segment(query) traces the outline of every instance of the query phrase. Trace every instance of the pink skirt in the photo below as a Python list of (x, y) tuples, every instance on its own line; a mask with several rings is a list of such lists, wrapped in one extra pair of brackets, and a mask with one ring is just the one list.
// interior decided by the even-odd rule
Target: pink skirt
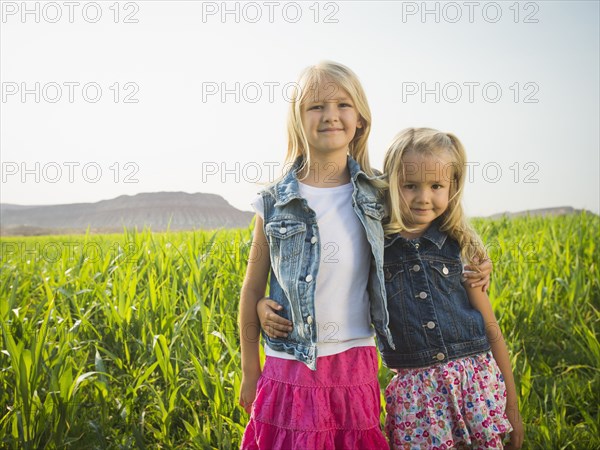
[(257, 388), (257, 394), (241, 445), (242, 449), (264, 450), (269, 449), (298, 450), (341, 449), (345, 450), (364, 449), (390, 449), (380, 427), (380, 389), (378, 381), (377, 353), (374, 346), (352, 348), (342, 353), (318, 358), (317, 371), (312, 371), (301, 362), (273, 357), (267, 357)]
[(393, 449), (418, 450), (422, 449), (437, 450), (462, 449), (503, 449), (503, 437), (513, 429), (505, 414), (506, 398), (506, 390), (503, 376), (490, 351), (479, 355), (466, 357), (424, 368), (400, 369), (386, 388), (386, 432)]

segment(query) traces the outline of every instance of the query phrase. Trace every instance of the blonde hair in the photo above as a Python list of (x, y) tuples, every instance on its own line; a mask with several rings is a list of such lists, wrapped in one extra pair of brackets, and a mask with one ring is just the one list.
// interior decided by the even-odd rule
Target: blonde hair
[(463, 259), (469, 262), (482, 261), (487, 258), (486, 252), (482, 242), (478, 235), (467, 221), (462, 206), (462, 199), (466, 175), (466, 153), (462, 144), (455, 135), (428, 128), (407, 128), (396, 136), (386, 152), (384, 163), (384, 170), (389, 186), (386, 192), (386, 202), (389, 207), (389, 219), (384, 226), (385, 235), (406, 231), (415, 231), (407, 226), (408, 214), (408, 206), (399, 186), (406, 175), (403, 157), (409, 153), (425, 156), (437, 156), (449, 161), (450, 175), (450, 187), (448, 208), (442, 213), (440, 229), (445, 232), (459, 243)]
[(354, 72), (344, 65), (329, 61), (322, 61), (315, 65), (307, 67), (302, 73), (292, 93), (287, 123), (288, 147), (284, 167), (289, 166), (300, 156), (304, 156), (304, 163), (302, 168), (310, 166), (310, 156), (308, 140), (302, 122), (302, 106), (310, 99), (311, 93), (314, 97), (322, 83), (332, 83), (335, 87), (345, 90), (350, 96), (358, 113), (362, 127), (357, 129), (354, 137), (349, 144), (349, 153), (358, 163), (363, 171), (369, 176), (375, 175), (369, 163), (367, 142), (371, 127), (371, 112), (364, 91), (358, 78)]

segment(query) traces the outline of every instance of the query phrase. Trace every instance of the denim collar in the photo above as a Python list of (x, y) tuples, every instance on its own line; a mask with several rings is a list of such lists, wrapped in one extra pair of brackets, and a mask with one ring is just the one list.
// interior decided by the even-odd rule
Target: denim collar
[[(442, 219), (441, 217), (433, 221), (422, 236), (417, 239), (427, 239), (435, 245), (440, 249), (442, 248), (448, 236), (445, 232), (441, 231), (440, 227)], [(384, 247), (389, 247), (398, 239), (408, 241), (410, 240), (403, 237), (398, 233), (395, 233), (385, 238)]]
[[(291, 168), (277, 184), (275, 190), (276, 206), (282, 206), (294, 199), (302, 198), (299, 192), (299, 183), (297, 177), (297, 173), (303, 162), (303, 156), (299, 156), (295, 161)], [(370, 177), (365, 173), (357, 162), (349, 155), (347, 155), (347, 163), (351, 179), (354, 185), (359, 176), (365, 177), (366, 179), (371, 180), (379, 177), (377, 175)]]

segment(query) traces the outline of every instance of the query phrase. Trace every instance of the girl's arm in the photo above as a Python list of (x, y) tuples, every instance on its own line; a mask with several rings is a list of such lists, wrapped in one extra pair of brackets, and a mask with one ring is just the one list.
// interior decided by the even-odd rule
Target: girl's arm
[(505, 382), (507, 393), (506, 414), (514, 430), (510, 434), (510, 445), (505, 449), (520, 449), (523, 442), (524, 436), (524, 429), (518, 406), (518, 398), (508, 351), (501, 331), (496, 319), (489, 299), (486, 293), (475, 287), (470, 287), (467, 281), (464, 285), (472, 306), (482, 314), (486, 328), (486, 333), (491, 346), (493, 355), (502, 373)]
[(259, 354), (260, 326), (256, 310), (258, 300), (264, 297), (266, 288), (267, 279), (270, 267), (270, 260), (267, 241), (263, 227), (263, 221), (257, 214), (255, 222), (254, 234), (246, 272), (240, 296), (239, 315), (239, 323), (241, 354), (242, 378), (239, 403), (249, 414), (256, 395), (256, 385), (261, 373)]

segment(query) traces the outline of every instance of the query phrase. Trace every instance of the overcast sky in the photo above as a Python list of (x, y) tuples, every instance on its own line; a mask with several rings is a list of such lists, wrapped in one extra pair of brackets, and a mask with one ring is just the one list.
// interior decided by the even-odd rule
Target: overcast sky
[(218, 193), (238, 209), (251, 210), (249, 203), (261, 186), (278, 174), (287, 148), (285, 127), (290, 87), (304, 67), (324, 59), (341, 62), (355, 71), (363, 83), (374, 117), (369, 149), (373, 166), (381, 169), (385, 149), (397, 132), (408, 126), (428, 126), (455, 133), (466, 146), (470, 168), (465, 198), (468, 214), (477, 215), (567, 205), (599, 212), (599, 2), (241, 2), (147, 1), (125, 2), (3, 2), (0, 37), (1, 89), (0, 140), (2, 171), (0, 198), (1, 203), (50, 204), (97, 201), (139, 192), (174, 191)]

